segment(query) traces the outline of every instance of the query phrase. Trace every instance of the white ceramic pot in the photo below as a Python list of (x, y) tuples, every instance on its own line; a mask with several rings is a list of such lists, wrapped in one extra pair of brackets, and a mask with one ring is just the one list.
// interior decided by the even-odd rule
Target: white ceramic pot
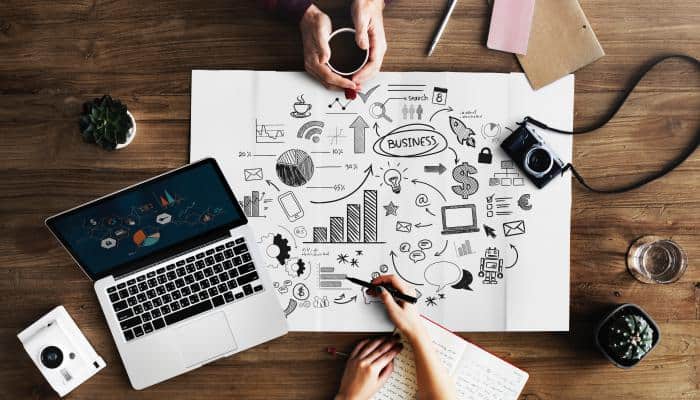
[(136, 135), (136, 122), (133, 116), (130, 112), (131, 111), (127, 111), (127, 114), (131, 120), (132, 124), (132, 127), (127, 134), (126, 142), (119, 144), (116, 145), (115, 150), (122, 149), (128, 146), (133, 140)]

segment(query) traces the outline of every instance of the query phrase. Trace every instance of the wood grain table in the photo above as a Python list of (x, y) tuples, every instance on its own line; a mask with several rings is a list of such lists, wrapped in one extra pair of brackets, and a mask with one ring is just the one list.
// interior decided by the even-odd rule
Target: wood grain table
[[(283, 70), (302, 70), (301, 45), (297, 28), (268, 16), (247, 0), (214, 0), (202, 1), (0, 0), (0, 400), (57, 398), (28, 358), (14, 335), (52, 307), (63, 303), (109, 366), (70, 395), (72, 399), (328, 399), (335, 393), (344, 365), (323, 353), (328, 344), (349, 349), (363, 334), (295, 333), (143, 391), (132, 391), (89, 282), (42, 224), (46, 216), (188, 162), (191, 70), (197, 68)], [(695, 154), (669, 177), (629, 194), (606, 196), (587, 193), (574, 183), (572, 211), (570, 333), (483, 333), (462, 335), (531, 373), (521, 399), (700, 399), (700, 215), (700, 154)], [(597, 186), (621, 184), (656, 169), (679, 152), (700, 126), (700, 74), (684, 63), (673, 62), (658, 69), (642, 83), (614, 121), (599, 132), (575, 138), (574, 164)], [(576, 73), (575, 125), (593, 123), (613, 102), (641, 63), (661, 53), (683, 52), (700, 58), (700, 3), (696, 0), (581, 0), (582, 5), (608, 56)], [(383, 68), (390, 71), (520, 71), (514, 56), (485, 49), (489, 12), (484, 0), (461, 0), (433, 57), (423, 56), (446, 2), (435, 0), (396, 0), (385, 12), (389, 48)], [(603, 312), (616, 303), (639, 303), (658, 321), (662, 332), (661, 344), (637, 367), (627, 372), (613, 367), (594, 349), (592, 329)], [(83, 101), (106, 93), (126, 101), (138, 121), (138, 136), (127, 149), (110, 153), (81, 141), (76, 123)], [(676, 239), (688, 252), (689, 269), (679, 282), (669, 285), (642, 285), (626, 273), (625, 252), (631, 241), (642, 234), (658, 234)], [(339, 26), (348, 22), (347, 9), (343, 4), (322, 2)]]

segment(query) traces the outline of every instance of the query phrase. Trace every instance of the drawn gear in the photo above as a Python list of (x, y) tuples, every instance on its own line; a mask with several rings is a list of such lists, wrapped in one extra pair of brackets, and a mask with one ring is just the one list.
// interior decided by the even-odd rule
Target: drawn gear
[(280, 265), (285, 265), (286, 261), (290, 258), (290, 254), (291, 248), (288, 244), (288, 239), (283, 238), (280, 234), (275, 234), (271, 246), (275, 246), (278, 248), (278, 252), (275, 257)]

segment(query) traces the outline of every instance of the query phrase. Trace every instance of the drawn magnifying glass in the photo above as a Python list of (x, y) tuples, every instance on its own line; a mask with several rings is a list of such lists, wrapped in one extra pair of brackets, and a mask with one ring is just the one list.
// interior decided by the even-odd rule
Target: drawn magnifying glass
[(371, 116), (375, 118), (376, 119), (383, 118), (389, 122), (393, 122), (391, 118), (390, 117), (386, 115), (386, 108), (384, 103), (378, 102), (376, 102), (371, 105), (369, 112), (370, 111)]

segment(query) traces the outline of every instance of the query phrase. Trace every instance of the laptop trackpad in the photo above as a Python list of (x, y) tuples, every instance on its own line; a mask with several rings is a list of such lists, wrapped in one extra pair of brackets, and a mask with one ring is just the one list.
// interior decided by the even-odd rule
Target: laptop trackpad
[(186, 367), (194, 366), (208, 361), (226, 353), (233, 351), (237, 347), (226, 317), (223, 312), (217, 312), (189, 323), (177, 328), (175, 332), (175, 336)]

